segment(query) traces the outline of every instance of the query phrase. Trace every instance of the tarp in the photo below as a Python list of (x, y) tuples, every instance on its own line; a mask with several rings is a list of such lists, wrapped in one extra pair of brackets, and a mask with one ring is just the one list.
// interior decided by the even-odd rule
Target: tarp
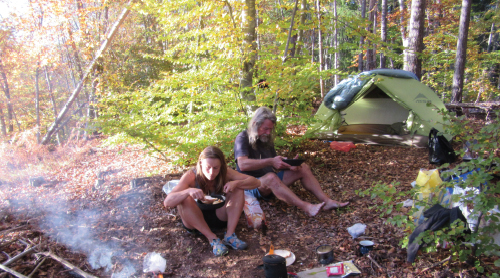
[[(417, 80), (414, 74), (400, 70), (385, 69), (366, 72), (342, 81), (329, 92), (325, 97), (315, 116), (317, 123), (308, 129), (314, 138), (339, 140), (340, 134), (373, 135), (376, 139), (388, 136), (393, 140), (409, 141), (413, 142), (414, 135), (428, 136), (431, 128), (433, 127), (442, 132), (443, 128), (443, 117), (439, 114), (439, 110), (446, 109), (444, 104), (441, 100), (429, 87)], [(408, 132), (404, 134), (399, 133), (399, 129), (403, 125)], [(423, 142), (423, 138), (417, 138), (416, 141)], [(450, 140), (451, 136), (444, 134)]]

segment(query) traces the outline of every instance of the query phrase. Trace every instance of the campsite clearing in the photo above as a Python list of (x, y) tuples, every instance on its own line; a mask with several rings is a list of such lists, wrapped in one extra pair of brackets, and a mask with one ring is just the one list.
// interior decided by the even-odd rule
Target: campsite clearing
[[(318, 267), (314, 251), (318, 245), (333, 244), (335, 261), (352, 260), (362, 272), (361, 277), (452, 277), (459, 271), (463, 277), (482, 277), (467, 264), (438, 264), (449, 256), (446, 249), (433, 254), (420, 254), (415, 265), (405, 263), (406, 251), (398, 244), (406, 232), (385, 224), (373, 207), (374, 201), (367, 197), (359, 197), (354, 191), (369, 188), (375, 181), (400, 182), (399, 190), (408, 189), (421, 168), (435, 168), (428, 163), (427, 150), (422, 148), (359, 145), (348, 152), (332, 151), (327, 142), (313, 140), (290, 153), (282, 149), (289, 157), (300, 152), (305, 157), (327, 193), (338, 199), (352, 202), (347, 208), (321, 213), (314, 218), (308, 217), (299, 210), (280, 201), (264, 202), (262, 206), (268, 221), (267, 232), (247, 228), (243, 215), (237, 229), (238, 235), (250, 245), (246, 251), (230, 251), (229, 255), (221, 258), (214, 257), (206, 240), (188, 234), (183, 230), (175, 209), (165, 209), (162, 204), (165, 195), (161, 190), (166, 181), (179, 178), (184, 169), (176, 170), (145, 155), (139, 148), (128, 146), (102, 148), (96, 141), (92, 141), (77, 163), (56, 169), (45, 176), (47, 183), (37, 187), (29, 186), (27, 181), (15, 184), (5, 182), (0, 185), (1, 199), (0, 226), (2, 251), (12, 256), (21, 252), (25, 247), (19, 240), (38, 245), (38, 251), (50, 251), (86, 272), (98, 277), (107, 277), (133, 267), (136, 277), (154, 277), (141, 271), (143, 259), (150, 252), (158, 252), (168, 261), (164, 277), (263, 277), (263, 271), (257, 268), (272, 243), (276, 249), (289, 249), (295, 254), (296, 260), (287, 270), (297, 272)], [(358, 257), (356, 253), (357, 239), (353, 240), (346, 229), (358, 222), (368, 225), (364, 237), (377, 243), (370, 256), (383, 268), (378, 267), (367, 257)], [(40, 266), (36, 277), (74, 277), (73, 273), (54, 260), (48, 259)], [(10, 266), (22, 273), (28, 274), (37, 263), (34, 256), (28, 256)], [(293, 189), (301, 198), (312, 201), (312, 196), (299, 186), (293, 185)], [(484, 264), (488, 273), (500, 271), (493, 264), (493, 258), (485, 258)], [(105, 169), (104, 183), (96, 184), (95, 169)], [(131, 186), (131, 179), (143, 177), (142, 183)], [(2, 254), (1, 262), (8, 259)]]

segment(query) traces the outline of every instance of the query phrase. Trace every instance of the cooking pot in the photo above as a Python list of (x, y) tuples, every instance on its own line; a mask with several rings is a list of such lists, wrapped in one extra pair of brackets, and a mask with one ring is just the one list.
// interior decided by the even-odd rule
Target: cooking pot
[(267, 255), (263, 257), (265, 276), (267, 278), (287, 278), (288, 274), (287, 275), (286, 260), (285, 258), (278, 255)]

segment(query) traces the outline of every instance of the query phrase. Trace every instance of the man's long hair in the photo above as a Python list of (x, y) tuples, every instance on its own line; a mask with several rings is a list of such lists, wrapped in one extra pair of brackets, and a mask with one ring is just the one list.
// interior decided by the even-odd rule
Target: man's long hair
[[(223, 187), (224, 187), (227, 174), (227, 166), (223, 152), (217, 147), (213, 146), (209, 146), (204, 149), (201, 153), (199, 157), (198, 161), (196, 165), (196, 178), (195, 176), (196, 181), (199, 185), (203, 192), (207, 195), (211, 193), (221, 194), (223, 191)], [(207, 158), (214, 158), (220, 160), (221, 166), (219, 173), (215, 179), (215, 184), (214, 186), (215, 192), (208, 192), (207, 184), (208, 180), (203, 173), (201, 161)]]
[[(271, 121), (275, 126), (277, 121), (276, 117), (269, 108), (265, 107), (259, 107), (255, 112), (251, 120), (249, 121), (247, 131), (249, 139), (249, 142), (253, 149), (257, 149), (257, 144), (259, 140), (258, 130), (263, 123), (266, 119)], [(275, 137), (275, 128), (273, 128), (268, 142), (260, 142), (260, 144), (269, 147), (273, 146)]]

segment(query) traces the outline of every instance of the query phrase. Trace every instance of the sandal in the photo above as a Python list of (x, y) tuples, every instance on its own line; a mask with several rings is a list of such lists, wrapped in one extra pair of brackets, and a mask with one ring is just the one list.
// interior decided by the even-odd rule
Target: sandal
[(233, 248), (233, 249), (237, 249), (242, 250), (246, 249), (248, 245), (243, 241), (237, 238), (236, 234), (234, 233), (230, 236), (229, 237), (225, 236), (223, 241), (221, 242), (224, 244)]
[(227, 254), (228, 252), (228, 248), (222, 243), (220, 239), (216, 238), (218, 239), (213, 239), (211, 243), (209, 244), (212, 246), (214, 255), (217, 256), (222, 256)]

